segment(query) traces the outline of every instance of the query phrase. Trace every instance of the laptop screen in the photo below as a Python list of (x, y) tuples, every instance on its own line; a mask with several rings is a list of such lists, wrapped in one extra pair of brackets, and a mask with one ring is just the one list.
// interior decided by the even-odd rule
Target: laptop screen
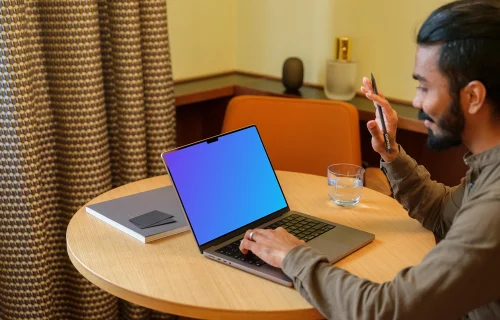
[(189, 221), (196, 240), (200, 246), (288, 206), (255, 125), (249, 127), (163, 154), (164, 159)]

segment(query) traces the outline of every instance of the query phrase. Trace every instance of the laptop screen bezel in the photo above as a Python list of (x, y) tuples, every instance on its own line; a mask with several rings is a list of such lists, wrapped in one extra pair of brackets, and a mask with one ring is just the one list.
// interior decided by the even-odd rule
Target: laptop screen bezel
[[(162, 153), (161, 157), (176, 193), (178, 199), (181, 204), (182, 210), (188, 222), (192, 232), (192, 234), (197, 244), (201, 253), (206, 249), (224, 242), (236, 236), (244, 234), (246, 230), (255, 228), (284, 214), (290, 211), (289, 206), (280, 183), (277, 177), (276, 172), (271, 162), (268, 154), (257, 127), (256, 125), (251, 125), (225, 133), (221, 134), (202, 140), (176, 148), (170, 150)], [(218, 237), (202, 245), (199, 244), (199, 243), (188, 215), (185, 209), (184, 204), (178, 192), (175, 182), (175, 178), (172, 174), (165, 159), (165, 155), (183, 149), (204, 143), (212, 143), (217, 142), (219, 138), (228, 135), (233, 134), (239, 131), (251, 129), (249, 128), (255, 128), (260, 141), (264, 149), (267, 158), (286, 204), (286, 206), (257, 220)]]

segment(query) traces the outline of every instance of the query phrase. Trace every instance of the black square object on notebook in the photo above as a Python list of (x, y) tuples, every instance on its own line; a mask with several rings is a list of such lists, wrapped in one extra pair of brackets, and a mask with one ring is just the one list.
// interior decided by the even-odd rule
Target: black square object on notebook
[[(162, 225), (167, 224), (174, 223), (177, 221), (173, 218), (167, 218), (169, 219), (162, 220), (154, 224), (147, 227), (146, 228), (148, 228)], [(145, 229), (145, 228), (141, 228), (144, 229)]]
[(175, 222), (172, 215), (156, 210), (148, 212), (133, 218), (129, 219), (129, 221), (138, 227), (143, 229), (164, 224), (171, 223)]

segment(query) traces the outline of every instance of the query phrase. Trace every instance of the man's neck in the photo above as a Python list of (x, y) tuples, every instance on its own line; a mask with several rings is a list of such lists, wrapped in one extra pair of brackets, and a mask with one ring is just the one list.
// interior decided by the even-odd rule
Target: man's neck
[(492, 124), (478, 126), (470, 131), (469, 138), (463, 138), (463, 144), (468, 148), (471, 153), (476, 154), (480, 153), (500, 145), (500, 124), (496, 125), (490, 125)]

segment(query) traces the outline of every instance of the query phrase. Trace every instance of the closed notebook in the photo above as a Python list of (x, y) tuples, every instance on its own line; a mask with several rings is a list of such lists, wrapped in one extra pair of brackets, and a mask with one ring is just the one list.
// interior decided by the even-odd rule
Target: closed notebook
[(133, 237), (145, 243), (189, 230), (187, 222), (178, 199), (172, 186), (168, 186), (103, 202), (90, 205), (86, 207), (86, 212), (94, 216)]

